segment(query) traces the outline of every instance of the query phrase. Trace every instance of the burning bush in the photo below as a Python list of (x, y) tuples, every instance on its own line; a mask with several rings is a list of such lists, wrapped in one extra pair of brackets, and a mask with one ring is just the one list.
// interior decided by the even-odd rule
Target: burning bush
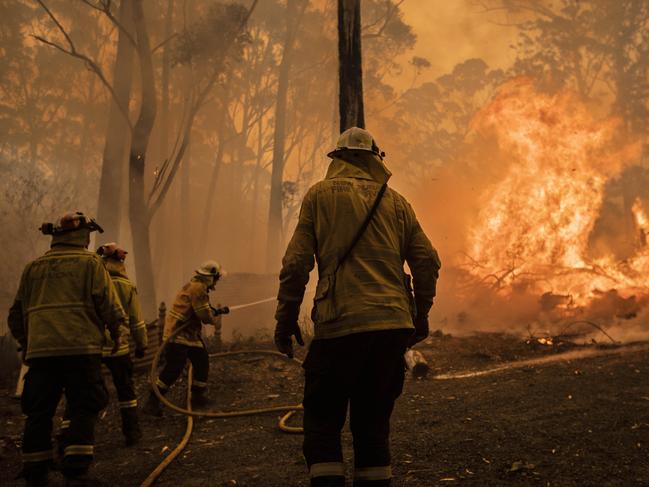
[(473, 118), (463, 167), (464, 175), (458, 176), (458, 167), (453, 168), (458, 195), (468, 195), (474, 201), (460, 203), (472, 214), (462, 223), (465, 229), (463, 262), (456, 262), (464, 271), (455, 274), (461, 285), (453, 284), (453, 291), (465, 300), (464, 305), (474, 313), (503, 315), (508, 307), (515, 308), (509, 317), (525, 320), (535, 319), (548, 322), (558, 322), (576, 318), (594, 317), (609, 322), (635, 318), (649, 296), (649, 247), (646, 240), (649, 219), (642, 198), (637, 197), (629, 209), (634, 239), (631, 255), (622, 260), (613, 250), (593, 252), (591, 235), (602, 212), (608, 184), (628, 169), (637, 165), (641, 154), (641, 141), (627, 132), (619, 118), (597, 118), (593, 108), (571, 91), (549, 92), (541, 90), (532, 79), (519, 77), (502, 84), (495, 97)]

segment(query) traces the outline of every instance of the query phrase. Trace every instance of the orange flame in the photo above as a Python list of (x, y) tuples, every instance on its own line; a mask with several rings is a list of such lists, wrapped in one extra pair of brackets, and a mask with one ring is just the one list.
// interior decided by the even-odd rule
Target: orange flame
[(632, 210), (636, 224), (639, 229), (644, 232), (649, 232), (649, 218), (647, 212), (639, 198), (636, 198), (632, 207)]
[[(539, 290), (571, 295), (578, 304), (588, 301), (596, 289), (642, 290), (649, 293), (649, 254), (645, 248), (624, 263), (616, 262), (613, 257), (595, 260), (588, 258), (588, 242), (601, 208), (606, 183), (635, 162), (640, 154), (640, 143), (624, 141), (620, 120), (611, 118), (597, 119), (575, 93), (566, 91), (556, 94), (540, 92), (529, 78), (516, 78), (503, 85), (492, 102), (474, 117), (473, 128), (481, 135), (496, 141), (505, 165), (504, 177), (484, 193), (477, 222), (469, 237), (469, 254), (484, 266), (472, 272), (484, 275), (485, 271), (499, 277), (504, 285), (524, 281)], [(634, 212), (639, 228), (647, 224), (646, 215), (639, 202)]]

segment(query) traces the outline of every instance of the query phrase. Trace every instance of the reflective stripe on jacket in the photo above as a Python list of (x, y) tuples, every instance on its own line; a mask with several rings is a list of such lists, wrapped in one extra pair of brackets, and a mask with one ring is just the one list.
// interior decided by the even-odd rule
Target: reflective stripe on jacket
[(128, 278), (125, 271), (123, 263), (115, 261), (111, 259), (105, 259), (104, 262), (114, 285), (121, 304), (127, 314), (128, 320), (120, 328), (120, 346), (117, 352), (112, 355), (113, 341), (108, 332), (105, 333), (105, 344), (102, 350), (102, 356), (120, 356), (128, 354), (130, 350), (129, 341), (129, 337), (132, 332), (136, 347), (145, 349), (148, 343), (148, 339), (145, 321), (142, 319), (138, 295), (136, 287)]
[(202, 323), (220, 326), (220, 320), (214, 314), (210, 306), (208, 291), (208, 278), (196, 276), (179, 291), (172, 306), (167, 313), (165, 321), (164, 334), (165, 339), (169, 336), (179, 327), (189, 323), (189, 326), (171, 341), (189, 346), (204, 347), (202, 336)]
[(104, 340), (105, 326), (114, 335), (118, 335), (119, 325), (127, 319), (114, 286), (99, 256), (83, 247), (71, 245), (56, 245), (43, 256), (28, 264), (23, 272), (16, 298), (10, 311), (8, 321), (12, 334), (26, 351), (26, 359), (55, 356), (100, 354)]
[(391, 329), (412, 328), (412, 308), (404, 266), (406, 261), (413, 275), (414, 294), (418, 302), (431, 304), (435, 295), (440, 261), (437, 253), (419, 225), (413, 210), (405, 198), (390, 188), (387, 189), (371, 222), (347, 259), (334, 275), (334, 270), (338, 261), (350, 245), (372, 206), (382, 184), (388, 180), (390, 173), (376, 157), (361, 157), (352, 163), (339, 159), (333, 159), (324, 180), (311, 187), (304, 198), (296, 228), (283, 259), (276, 317), (278, 321), (287, 320), (290, 307), (285, 303), (302, 301), (309, 275), (317, 258), (319, 278), (314, 299), (312, 315), (315, 339), (331, 338), (367, 331)]

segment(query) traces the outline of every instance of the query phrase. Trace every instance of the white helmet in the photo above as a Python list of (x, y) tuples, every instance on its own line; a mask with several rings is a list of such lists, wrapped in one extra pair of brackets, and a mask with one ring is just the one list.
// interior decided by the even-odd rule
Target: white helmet
[(217, 278), (217, 279), (223, 276), (225, 272), (222, 267), (218, 262), (211, 260), (206, 261), (197, 269), (195, 271), (197, 275), (206, 276), (211, 276)]
[(336, 157), (342, 152), (351, 151), (360, 151), (369, 152), (382, 159), (386, 154), (380, 150), (371, 134), (367, 130), (357, 127), (351, 127), (340, 134), (335, 149), (326, 155), (331, 158)]

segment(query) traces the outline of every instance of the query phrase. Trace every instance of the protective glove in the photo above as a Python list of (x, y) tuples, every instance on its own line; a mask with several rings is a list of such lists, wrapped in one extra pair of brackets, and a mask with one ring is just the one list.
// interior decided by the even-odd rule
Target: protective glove
[(428, 314), (433, 302), (431, 302), (415, 299), (417, 312), (416, 316), (413, 321), (415, 327), (415, 331), (411, 337), (409, 338), (408, 347), (411, 348), (418, 343), (426, 339), (429, 334), (429, 329)]
[(134, 352), (135, 358), (140, 359), (144, 357), (146, 353), (146, 347), (136, 347)]
[(277, 321), (274, 337), (277, 350), (281, 353), (286, 355), (290, 358), (294, 358), (292, 337), (294, 336), (298, 344), (304, 347), (304, 343), (298, 323), (299, 314), (301, 302), (297, 301), (290, 301), (279, 299), (278, 306), (275, 317)]
[(418, 343), (424, 340), (429, 336), (429, 331), (428, 316), (420, 318), (419, 315), (415, 320), (415, 329), (414, 333), (410, 336), (407, 347), (411, 348)]
[(211, 308), (213, 312), (216, 316), (223, 314), (229, 314), (230, 312), (230, 310), (228, 306), (226, 306), (219, 308), (211, 307)]
[(277, 350), (281, 353), (287, 355), (289, 359), (294, 357), (292, 336), (295, 336), (296, 341), (299, 345), (304, 346), (304, 342), (302, 337), (300, 328), (296, 321), (290, 322), (277, 322), (274, 335), (274, 339)]

